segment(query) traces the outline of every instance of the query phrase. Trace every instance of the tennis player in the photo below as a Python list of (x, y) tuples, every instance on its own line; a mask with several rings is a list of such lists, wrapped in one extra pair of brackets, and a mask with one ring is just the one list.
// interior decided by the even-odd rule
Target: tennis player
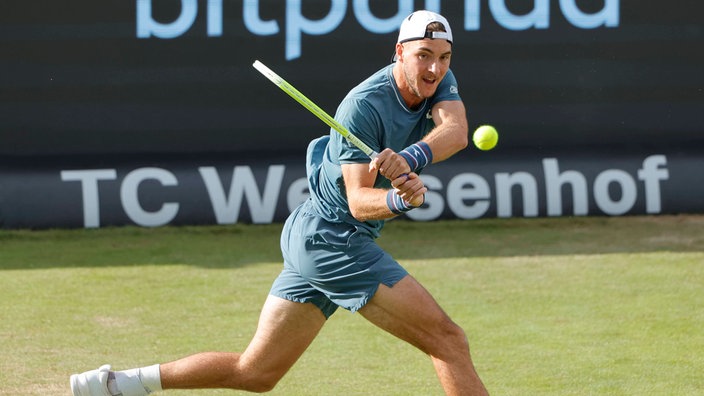
[(450, 70), (453, 37), (447, 19), (433, 12), (417, 11), (405, 18), (400, 28), (393, 63), (383, 68), (351, 90), (338, 107), (335, 118), (380, 155), (372, 160), (334, 131), (310, 143), (307, 154), (307, 172), (311, 197), (296, 209), (286, 221), (281, 237), (284, 266), (263, 306), (256, 333), (244, 353), (204, 352), (167, 363), (122, 371), (112, 371), (109, 365), (70, 377), (71, 388), (75, 396), (115, 395), (135, 396), (168, 389), (227, 388), (258, 392), (270, 391), (305, 351), (330, 316), (340, 307), (360, 314), (378, 327), (409, 343), (429, 355), (445, 392), (449, 395), (486, 395), (486, 390), (475, 370), (464, 331), (450, 319), (433, 298), (405, 269), (375, 243), (385, 221), (422, 205), (426, 188), (418, 175), (427, 165), (447, 159), (468, 145), (468, 130), (465, 108), (458, 93), (456, 78)]

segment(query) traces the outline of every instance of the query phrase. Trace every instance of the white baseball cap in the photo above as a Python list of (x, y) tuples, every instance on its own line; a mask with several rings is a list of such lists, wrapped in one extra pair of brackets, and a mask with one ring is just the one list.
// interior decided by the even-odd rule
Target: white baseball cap
[[(452, 44), (453, 40), (451, 28), (446, 18), (436, 13), (425, 10), (421, 10), (412, 13), (404, 19), (399, 30), (398, 43), (402, 43), (415, 40), (421, 40), (425, 38), (438, 39), (444, 39)], [(444, 27), (446, 32), (427, 32), (427, 25), (434, 22), (440, 22)]]

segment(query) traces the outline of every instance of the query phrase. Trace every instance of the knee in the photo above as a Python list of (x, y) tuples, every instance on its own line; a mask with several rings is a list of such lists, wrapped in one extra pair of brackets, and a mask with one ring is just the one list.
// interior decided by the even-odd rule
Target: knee
[(264, 393), (272, 391), (278, 383), (280, 378), (271, 376), (259, 375), (254, 377), (248, 378), (244, 380), (242, 385), (239, 388), (246, 391), (256, 393)]
[(238, 380), (238, 385), (234, 388), (255, 393), (265, 393), (273, 390), (278, 383), (282, 376), (275, 373), (268, 373), (257, 370), (245, 370), (240, 372), (241, 376)]
[(447, 339), (451, 342), (456, 349), (464, 350), (468, 350), (469, 348), (467, 337), (465, 331), (458, 325), (453, 322), (447, 327), (446, 335)]
[(262, 381), (250, 384), (251, 386), (245, 388), (246, 391), (254, 393), (264, 393), (269, 392), (273, 390), (276, 384), (277, 383), (260, 382)]
[(431, 355), (445, 359), (459, 355), (464, 355), (469, 353), (469, 345), (466, 334), (461, 327), (449, 319), (441, 323), (436, 332), (434, 339)]

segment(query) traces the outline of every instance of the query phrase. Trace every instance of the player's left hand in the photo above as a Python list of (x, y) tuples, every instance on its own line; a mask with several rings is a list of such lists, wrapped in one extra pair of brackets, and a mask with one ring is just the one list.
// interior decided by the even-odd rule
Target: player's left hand
[(427, 191), (427, 189), (419, 176), (413, 172), (402, 175), (392, 181), (391, 186), (397, 190), (397, 194), (405, 201), (413, 207), (420, 207), (424, 202), (424, 195)]
[(370, 171), (377, 171), (383, 176), (392, 181), (399, 178), (399, 176), (410, 173), (411, 170), (406, 159), (392, 150), (388, 148), (378, 154), (370, 163), (369, 167)]

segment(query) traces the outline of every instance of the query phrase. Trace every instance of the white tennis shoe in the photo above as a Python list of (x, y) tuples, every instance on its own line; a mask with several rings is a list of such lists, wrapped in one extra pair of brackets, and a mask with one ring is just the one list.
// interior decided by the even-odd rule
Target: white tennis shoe
[(106, 364), (97, 369), (78, 374), (71, 375), (70, 380), (70, 384), (73, 396), (111, 396), (111, 394), (108, 390), (107, 383), (111, 366)]

